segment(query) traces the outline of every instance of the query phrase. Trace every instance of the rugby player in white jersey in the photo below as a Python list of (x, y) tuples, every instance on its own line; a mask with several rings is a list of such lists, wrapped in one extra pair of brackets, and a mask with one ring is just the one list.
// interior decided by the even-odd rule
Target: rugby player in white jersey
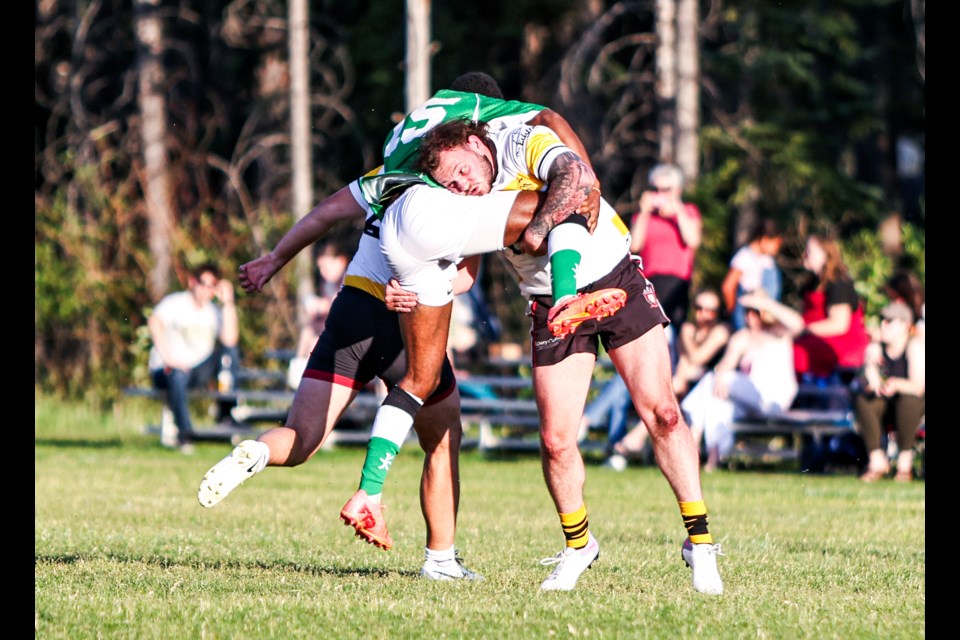
[[(583, 494), (585, 470), (576, 438), (600, 343), (629, 387), (638, 415), (647, 424), (658, 463), (676, 497), (687, 533), (680, 555), (691, 568), (695, 590), (717, 596), (723, 590), (715, 559), (721, 550), (709, 533), (699, 474), (699, 456), (672, 389), (669, 355), (663, 329), (668, 322), (638, 263), (629, 257), (629, 232), (612, 207), (603, 201), (596, 231), (579, 242), (582, 259), (576, 275), (577, 290), (582, 293), (610, 289), (626, 291), (626, 306), (615, 315), (586, 320), (571, 334), (561, 338), (550, 324), (551, 293), (547, 257), (506, 253), (519, 275), (521, 291), (528, 299), (532, 325), (534, 386), (541, 418), (541, 449), (545, 481), (558, 512), (566, 542), (565, 550), (544, 562), (558, 565), (541, 586), (541, 590), (570, 590), (599, 554), (599, 545), (589, 529)], [(402, 442), (422, 395), (429, 394), (436, 382), (443, 349), (434, 336), (445, 334), (454, 268), (462, 256), (504, 248), (496, 245), (505, 216), (491, 209), (482, 220), (451, 216), (430, 202), (436, 194), (428, 187), (412, 187), (389, 207), (381, 226), (381, 246), (401, 287), (417, 297), (412, 312), (400, 316), (408, 353), (408, 372), (392, 391), (394, 401), (381, 407), (371, 436)], [(538, 188), (551, 184), (552, 170), (578, 160), (549, 128), (522, 126), (488, 135), (484, 124), (460, 120), (434, 127), (421, 144), (420, 168), (430, 172), (434, 179), (459, 194), (484, 195), (493, 189)], [(524, 238), (532, 246), (550, 230), (529, 225)]]
[[(396, 313), (388, 312), (384, 304), (384, 289), (391, 273), (379, 248), (379, 222), (355, 182), (325, 199), (287, 231), (272, 251), (240, 266), (239, 282), (247, 293), (261, 292), (268, 281), (302, 250), (325, 235), (334, 225), (347, 220), (366, 219), (363, 235), (347, 269), (343, 288), (332, 305), (325, 329), (309, 359), (284, 426), (267, 430), (256, 439), (243, 441), (203, 475), (197, 498), (204, 507), (213, 507), (245, 481), (269, 466), (295, 467), (309, 460), (320, 448), (355, 396), (376, 376), (392, 386), (405, 371), (406, 360)], [(450, 364), (445, 361), (443, 380), (429, 397), (414, 426), (425, 454), (421, 486), (421, 503), (427, 531), (422, 577), (443, 580), (481, 577), (463, 566), (454, 545), (459, 489), (458, 457), (462, 430), (457, 389)], [(449, 90), (442, 90), (398, 124), (385, 145), (385, 160), (395, 169), (414, 162), (420, 137), (431, 126), (448, 119), (464, 116), (490, 118), (507, 126), (522, 122), (546, 122), (567, 133), (564, 140), (573, 146), (582, 145), (559, 115), (538, 105), (504, 100), (494, 80), (487, 75), (474, 71), (458, 78)], [(388, 550), (393, 543), (387, 531), (375, 528), (379, 505), (374, 505), (354, 523), (357, 535)], [(463, 290), (470, 287), (472, 274), (463, 269)], [(525, 215), (531, 216), (534, 200), (527, 200)]]

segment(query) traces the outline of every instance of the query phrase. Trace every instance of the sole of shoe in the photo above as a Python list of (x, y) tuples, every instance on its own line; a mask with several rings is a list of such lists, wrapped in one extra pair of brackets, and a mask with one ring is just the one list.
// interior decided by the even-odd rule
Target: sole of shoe
[(588, 303), (584, 308), (583, 312), (573, 317), (562, 319), (555, 319), (548, 323), (548, 328), (555, 337), (562, 338), (575, 332), (578, 327), (584, 322), (591, 319), (600, 319), (611, 316), (624, 306), (626, 302), (626, 293), (622, 291), (615, 291), (604, 295)]
[(341, 521), (346, 525), (354, 528), (357, 537), (373, 545), (386, 550), (390, 550), (393, 545), (392, 540), (382, 538), (363, 526), (363, 517), (359, 515), (341, 511), (340, 516)]

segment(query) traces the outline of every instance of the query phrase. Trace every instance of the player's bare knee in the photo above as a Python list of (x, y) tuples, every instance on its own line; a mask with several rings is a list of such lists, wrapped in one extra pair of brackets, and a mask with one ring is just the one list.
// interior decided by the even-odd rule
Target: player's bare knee
[(648, 427), (648, 431), (654, 436), (664, 436), (679, 428), (686, 428), (682, 416), (679, 406), (674, 402), (668, 403), (661, 403), (652, 408), (652, 419), (644, 421)]
[(578, 449), (578, 444), (576, 438), (576, 431), (573, 431), (571, 435), (560, 431), (542, 431), (540, 437), (542, 446), (544, 453), (547, 457), (555, 457), (560, 456), (571, 449)]
[(398, 386), (408, 393), (418, 398), (424, 399), (429, 397), (438, 388), (440, 381), (440, 376), (408, 376), (401, 381)]

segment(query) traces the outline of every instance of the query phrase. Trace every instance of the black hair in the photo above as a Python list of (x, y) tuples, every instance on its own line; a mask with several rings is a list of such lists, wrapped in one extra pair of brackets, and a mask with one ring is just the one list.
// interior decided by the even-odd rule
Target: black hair
[(778, 238), (783, 236), (783, 230), (781, 226), (776, 220), (769, 218), (764, 218), (757, 221), (753, 227), (748, 239), (748, 243), (764, 238)]
[(217, 280), (221, 280), (221, 271), (217, 265), (211, 262), (207, 262), (195, 267), (191, 272), (194, 278), (199, 281), (203, 273), (211, 273)]
[(489, 97), (504, 100), (504, 96), (496, 80), (490, 75), (480, 71), (471, 71), (461, 75), (452, 82), (450, 86), (451, 90), (469, 93), (477, 93)]

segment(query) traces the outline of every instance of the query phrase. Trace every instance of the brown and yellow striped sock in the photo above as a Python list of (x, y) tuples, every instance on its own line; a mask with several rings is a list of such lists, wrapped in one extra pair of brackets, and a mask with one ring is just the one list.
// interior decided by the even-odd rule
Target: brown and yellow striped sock
[(709, 544), (713, 542), (712, 536), (708, 530), (706, 505), (703, 500), (689, 502), (679, 502), (680, 509), (682, 518), (689, 537), (693, 544)]
[(587, 512), (584, 504), (579, 509), (574, 512), (565, 514), (559, 513), (562, 528), (566, 541), (566, 546), (578, 549), (582, 549), (588, 544), (589, 534)]

